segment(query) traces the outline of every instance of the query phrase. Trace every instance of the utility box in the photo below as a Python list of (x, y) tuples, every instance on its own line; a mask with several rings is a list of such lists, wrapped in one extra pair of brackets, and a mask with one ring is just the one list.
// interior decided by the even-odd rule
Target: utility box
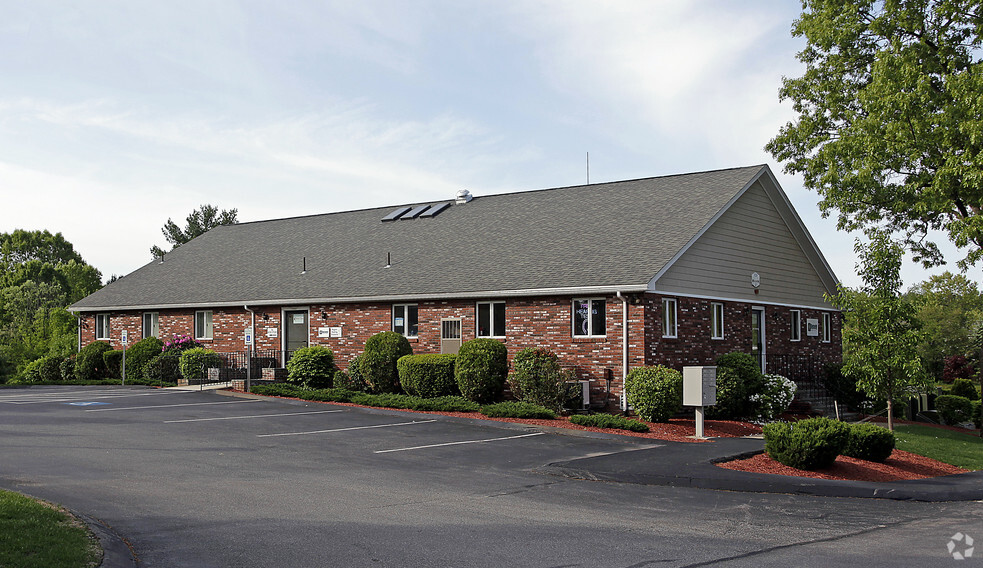
[(716, 384), (717, 366), (683, 366), (683, 405), (699, 407), (712, 406), (716, 404)]

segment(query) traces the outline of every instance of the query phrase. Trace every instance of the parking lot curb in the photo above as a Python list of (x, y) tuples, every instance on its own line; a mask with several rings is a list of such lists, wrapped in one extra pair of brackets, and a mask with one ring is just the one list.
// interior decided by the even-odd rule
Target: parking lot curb
[(70, 511), (73, 515), (83, 521), (97, 538), (103, 550), (103, 558), (99, 568), (131, 568), (139, 566), (131, 548), (127, 541), (111, 527), (102, 521), (88, 515), (74, 511)]

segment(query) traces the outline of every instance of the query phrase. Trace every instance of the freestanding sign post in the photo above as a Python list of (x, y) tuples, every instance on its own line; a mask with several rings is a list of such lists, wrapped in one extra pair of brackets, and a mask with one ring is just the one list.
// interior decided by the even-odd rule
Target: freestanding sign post
[(122, 377), (121, 384), (125, 386), (126, 370), (126, 347), (128, 343), (128, 332), (124, 329), (122, 332), (121, 341), (123, 346), (122, 367)]
[(683, 406), (695, 406), (695, 439), (706, 439), (704, 435), (704, 407), (716, 405), (716, 376), (717, 366), (683, 366)]
[(245, 387), (245, 392), (250, 392), (251, 388), (251, 365), (253, 357), (253, 347), (254, 341), (253, 334), (254, 330), (251, 328), (246, 328), (244, 331), (244, 342), (246, 349), (246, 367), (247, 371)]

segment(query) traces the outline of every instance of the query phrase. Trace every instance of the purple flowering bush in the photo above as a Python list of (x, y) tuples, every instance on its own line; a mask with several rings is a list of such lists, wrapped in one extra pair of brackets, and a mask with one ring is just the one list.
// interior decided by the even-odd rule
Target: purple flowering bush
[(189, 349), (201, 347), (201, 344), (188, 335), (174, 334), (171, 339), (164, 342), (162, 349), (162, 353), (178, 355), (184, 351)]

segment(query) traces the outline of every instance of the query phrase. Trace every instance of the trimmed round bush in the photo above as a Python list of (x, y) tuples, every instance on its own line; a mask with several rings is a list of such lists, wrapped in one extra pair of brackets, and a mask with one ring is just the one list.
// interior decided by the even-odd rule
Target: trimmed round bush
[(758, 361), (752, 356), (746, 353), (734, 352), (720, 356), (716, 361), (717, 369), (717, 382), (716, 405), (707, 408), (707, 417), (722, 419), (738, 419), (751, 416), (754, 412), (754, 406), (750, 399), (752, 395), (761, 393), (762, 389), (763, 377)]
[(162, 353), (163, 349), (163, 342), (157, 338), (152, 336), (140, 340), (129, 347), (126, 351), (126, 367), (127, 377), (137, 379), (144, 378), (143, 369), (147, 362), (154, 357)]
[(895, 447), (895, 438), (894, 433), (887, 429), (868, 423), (848, 425), (849, 435), (847, 443), (843, 450), (842, 455), (868, 461), (883, 462), (890, 456)]
[(290, 383), (310, 388), (330, 388), (335, 371), (334, 356), (333, 352), (330, 348), (318, 345), (297, 349), (287, 363), (288, 376), (287, 381)]
[(970, 400), (980, 400), (980, 394), (973, 382), (967, 379), (955, 379), (952, 384), (952, 387), (949, 393), (951, 395), (964, 397)]
[(398, 371), (396, 365), (399, 358), (405, 355), (410, 355), (414, 352), (407, 339), (399, 333), (388, 331), (371, 336), (366, 342), (364, 352), (359, 358), (359, 370), (365, 382), (373, 393), (398, 393), (402, 390), (399, 381)]
[(75, 359), (73, 355), (72, 357), (67, 357), (62, 360), (59, 366), (60, 375), (60, 379), (64, 381), (73, 381), (76, 379), (74, 369), (75, 371)]
[(524, 348), (516, 354), (512, 361), (512, 372), (508, 374), (507, 381), (513, 396), (518, 400), (547, 408), (557, 412), (569, 403), (571, 386), (568, 382), (572, 378), (570, 373), (563, 370), (560, 366), (557, 355), (547, 348)]
[(464, 398), (480, 403), (491, 402), (500, 396), (504, 389), (508, 366), (507, 347), (499, 341), (488, 338), (477, 338), (464, 342), (460, 347), (455, 366), (455, 377), (459, 390)]
[(178, 365), (182, 376), (188, 380), (189, 384), (196, 384), (204, 382), (207, 378), (208, 368), (220, 368), (222, 365), (221, 357), (210, 350), (199, 347), (183, 350), (180, 356)]
[(679, 371), (659, 365), (638, 367), (632, 369), (627, 376), (625, 388), (628, 402), (639, 417), (651, 422), (666, 422), (682, 408), (682, 389), (683, 379)]
[(781, 375), (769, 374), (762, 376), (762, 387), (760, 392), (749, 396), (752, 404), (752, 414), (755, 422), (765, 423), (777, 420), (788, 408), (794, 397), (797, 387), (793, 381)]
[(56, 356), (46, 356), (33, 361), (25, 366), (23, 374), (25, 382), (48, 382), (59, 381), (61, 378), (60, 368), (61, 358)]
[(953, 395), (941, 395), (936, 398), (935, 403), (936, 408), (946, 425), (956, 425), (972, 421), (973, 407), (972, 401), (966, 397)]
[(143, 378), (154, 383), (165, 384), (176, 384), (180, 378), (179, 357), (180, 356), (162, 353), (151, 358), (143, 367)]
[(454, 369), (457, 356), (453, 354), (417, 354), (415, 355), (406, 355), (398, 359), (397, 366), (400, 384), (408, 394), (425, 398), (435, 398), (445, 396), (454, 396), (460, 394), (454, 376)]
[(122, 372), (123, 350), (112, 350), (104, 352), (102, 355), (105, 366), (105, 373), (107, 378), (114, 380), (120, 380), (122, 376)]
[(829, 467), (846, 446), (850, 433), (846, 424), (823, 417), (817, 417), (792, 423), (775, 422), (764, 426), (765, 450), (771, 458), (787, 466), (805, 470), (814, 470)]
[(103, 353), (112, 349), (109, 343), (101, 341), (96, 341), (82, 348), (76, 357), (75, 374), (76, 379), (83, 381), (90, 381), (103, 379), (106, 375), (105, 363), (103, 359)]

